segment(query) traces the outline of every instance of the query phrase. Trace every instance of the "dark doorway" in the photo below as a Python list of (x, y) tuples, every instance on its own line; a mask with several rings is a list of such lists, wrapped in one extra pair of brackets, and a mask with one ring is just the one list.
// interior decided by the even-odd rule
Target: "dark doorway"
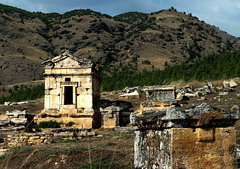
[(67, 105), (72, 105), (73, 103), (73, 87), (71, 86), (65, 86), (65, 93), (64, 104)]

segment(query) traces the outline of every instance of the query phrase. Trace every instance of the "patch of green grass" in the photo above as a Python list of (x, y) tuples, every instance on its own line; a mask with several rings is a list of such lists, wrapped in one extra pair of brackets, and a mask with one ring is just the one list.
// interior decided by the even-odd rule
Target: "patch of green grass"
[(134, 139), (134, 133), (119, 133), (115, 131), (113, 131), (110, 133), (104, 134), (103, 133), (104, 137), (109, 137), (110, 138), (118, 136), (122, 139), (126, 140), (127, 139)]
[[(73, 148), (57, 149), (50, 149), (45, 151), (41, 151), (41, 156), (44, 157), (52, 155), (56, 155), (61, 152), (66, 152), (77, 151), (81, 152), (79, 151), (89, 150), (89, 148), (89, 147), (75, 147)], [(116, 143), (108, 142), (107, 144), (103, 145), (98, 145), (91, 147), (90, 148), (91, 149), (96, 149), (105, 148), (109, 146), (113, 146), (117, 144)], [(79, 140), (72, 140), (68, 139), (70, 140), (64, 140), (63, 143), (67, 143), (76, 142)]]
[(0, 156), (0, 162), (4, 161), (7, 156), (7, 153), (6, 153)]
[(52, 155), (56, 155), (61, 152), (65, 152), (78, 151), (88, 150), (90, 148), (86, 147), (74, 147), (76, 148), (61, 149), (51, 149), (44, 151), (41, 152), (43, 158), (44, 157)]
[(16, 153), (19, 152), (23, 152), (32, 151), (35, 149), (33, 147), (27, 146), (20, 146), (22, 147), (19, 146), (17, 147), (13, 147), (15, 148), (10, 149), (10, 152)]
[(134, 133), (122, 133), (121, 136), (121, 138), (125, 140), (130, 139), (134, 139)]
[(62, 124), (63, 124), (65, 123), (54, 121), (56, 120), (52, 120), (48, 121), (44, 121), (40, 122), (38, 126), (40, 127), (38, 128), (60, 128)]
[(10, 158), (9, 159), (14, 157), (16, 154), (16, 153), (21, 152), (33, 151), (35, 149), (29, 146), (21, 146), (23, 147), (17, 146), (19, 147), (14, 147), (9, 150), (9, 151), (4, 154), (0, 156), (0, 162), (6, 159), (6, 158)]
[(110, 132), (112, 133), (103, 134), (104, 137), (108, 137), (111, 138), (116, 136), (120, 136), (120, 134), (118, 132), (114, 131)]

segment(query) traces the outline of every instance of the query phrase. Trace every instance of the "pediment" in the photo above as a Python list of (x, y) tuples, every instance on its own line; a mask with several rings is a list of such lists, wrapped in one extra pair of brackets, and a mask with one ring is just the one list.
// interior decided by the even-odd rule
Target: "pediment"
[(56, 65), (53, 67), (60, 68), (69, 68), (76, 67), (80, 67), (79, 62), (69, 57), (67, 57), (65, 58), (60, 60), (54, 63)]
[(54, 67), (58, 68), (62, 68), (85, 67), (91, 67), (93, 66), (93, 62), (89, 60), (85, 59), (75, 56), (74, 56), (67, 51), (66, 52), (60, 55), (55, 57), (50, 60), (44, 62), (41, 64), (45, 65), (46, 68), (54, 68)]

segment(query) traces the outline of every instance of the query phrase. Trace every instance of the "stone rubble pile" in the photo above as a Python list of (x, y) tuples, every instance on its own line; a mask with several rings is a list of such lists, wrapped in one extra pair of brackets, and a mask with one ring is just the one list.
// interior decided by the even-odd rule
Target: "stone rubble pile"
[(132, 93), (136, 91), (139, 93), (141, 93), (143, 90), (143, 88), (139, 86), (133, 87), (128, 87), (126, 86), (122, 91), (122, 93)]
[(11, 112), (7, 111), (6, 113), (7, 117), (5, 120), (1, 120), (0, 123), (0, 129), (2, 129), (9, 130), (7, 129), (14, 130), (21, 130), (25, 129), (26, 126), (33, 120), (34, 114), (29, 113), (24, 110), (25, 111), (15, 110)]
[[(192, 87), (188, 85), (181, 88), (177, 88), (176, 91), (176, 97), (177, 101), (182, 101), (180, 100), (188, 99), (192, 97), (199, 98), (200, 100), (204, 100), (207, 98), (205, 97), (207, 94), (211, 94), (217, 92), (215, 91), (220, 91), (218, 95), (221, 97), (222, 96), (230, 94), (228, 93), (234, 90), (234, 88), (238, 86), (238, 84), (233, 80), (229, 80), (231, 81), (223, 81), (223, 84), (218, 86), (215, 86), (212, 82), (208, 82), (204, 85), (202, 87), (198, 87), (193, 89)], [(240, 96), (239, 97), (240, 99)]]

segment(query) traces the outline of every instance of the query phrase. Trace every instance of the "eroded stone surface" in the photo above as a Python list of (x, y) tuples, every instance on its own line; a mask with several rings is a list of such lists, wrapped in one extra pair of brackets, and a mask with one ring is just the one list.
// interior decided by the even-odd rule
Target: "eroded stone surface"
[(54, 120), (65, 123), (74, 122), (74, 127), (90, 128), (95, 127), (99, 127), (100, 123), (100, 113), (99, 108), (100, 92), (99, 75), (100, 71), (98, 66), (89, 60), (83, 59), (79, 57), (74, 56), (67, 52), (43, 63), (45, 66), (45, 91), (44, 110), (40, 114), (35, 120), (36, 122)]
[(237, 168), (236, 151), (236, 132), (234, 126), (235, 122), (239, 119), (239, 107), (235, 106), (229, 111), (213, 108), (206, 104), (203, 104), (187, 108), (177, 109), (173, 107), (168, 108), (167, 111), (158, 111), (156, 112), (137, 119), (138, 130), (135, 133), (135, 146), (134, 144), (135, 152), (134, 163), (136, 168), (150, 168), (169, 169), (192, 168), (230, 168), (232, 169)]

